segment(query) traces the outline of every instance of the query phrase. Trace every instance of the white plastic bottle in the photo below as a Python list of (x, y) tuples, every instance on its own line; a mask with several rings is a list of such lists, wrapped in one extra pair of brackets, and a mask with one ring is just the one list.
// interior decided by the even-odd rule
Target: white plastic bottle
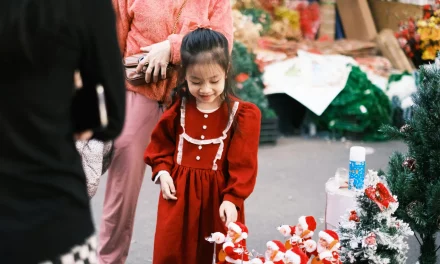
[(365, 163), (366, 152), (365, 148), (360, 146), (354, 146), (350, 148), (349, 174), (349, 180), (348, 187), (350, 190), (355, 189), (363, 189), (364, 185), (365, 172), (366, 162)]

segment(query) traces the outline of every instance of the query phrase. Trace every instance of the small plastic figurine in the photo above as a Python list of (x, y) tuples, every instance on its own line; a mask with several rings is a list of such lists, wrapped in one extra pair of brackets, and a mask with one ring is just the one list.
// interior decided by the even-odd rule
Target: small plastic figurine
[[(217, 244), (222, 244), (223, 242), (222, 250), (220, 250), (218, 257), (219, 262), (216, 264), (233, 264), (237, 263), (244, 264), (249, 264), (249, 253), (246, 248), (244, 241), (248, 238), (248, 229), (245, 225), (240, 222), (231, 222), (228, 226), (227, 236), (220, 232), (213, 233), (210, 238), (205, 239), (209, 242)], [(214, 251), (213, 264), (217, 263), (216, 262), (215, 249)]]
[[(303, 262), (300, 256), (300, 255), (297, 254), (290, 250), (287, 250), (285, 254), (284, 261), (285, 264), (303, 264), (307, 264), (307, 261), (304, 263)], [(307, 259), (308, 261), (308, 258)]]
[(285, 260), (286, 249), (284, 245), (281, 241), (276, 240), (272, 240), (266, 243), (267, 248), (264, 259), (263, 257), (254, 258), (250, 263), (253, 264), (285, 264), (284, 260)]
[(331, 230), (325, 230), (320, 232), (319, 233), (319, 241), (316, 250), (312, 253), (315, 257), (313, 259), (311, 263), (314, 264), (321, 264), (319, 263), (328, 264), (342, 264), (339, 258), (339, 250), (340, 246), (339, 237), (337, 233)]
[[(278, 228), (279, 232), (286, 237), (291, 237), (287, 242), (286, 240), (285, 246), (287, 250), (291, 250), (295, 253), (300, 255), (300, 256), (305, 254), (309, 258), (311, 254), (316, 248), (316, 243), (312, 239), (313, 234), (316, 229), (316, 219), (312, 216), (301, 216), (298, 220), (298, 224), (295, 226), (283, 225)], [(304, 256), (302, 256), (303, 262), (304, 260)], [(299, 251), (302, 251), (302, 255)]]

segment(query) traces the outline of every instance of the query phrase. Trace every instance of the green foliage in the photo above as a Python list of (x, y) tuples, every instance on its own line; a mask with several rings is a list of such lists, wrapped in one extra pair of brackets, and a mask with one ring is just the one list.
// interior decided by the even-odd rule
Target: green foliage
[(235, 41), (232, 52), (232, 63), (234, 74), (234, 78), (240, 74), (246, 74), (250, 77), (244, 82), (235, 84), (236, 89), (235, 90), (237, 94), (242, 100), (252, 102), (259, 108), (262, 113), (262, 118), (265, 119), (276, 118), (276, 114), (269, 106), (268, 100), (263, 91), (264, 85), (262, 79), (262, 74), (255, 62), (255, 55), (249, 52), (245, 46), (242, 43)]
[(235, 41), (233, 46), (232, 55), (232, 67), (235, 76), (241, 73), (245, 73), (253, 77), (261, 77), (262, 75), (259, 69), (257, 64), (255, 62), (256, 57), (254, 53), (249, 52), (247, 48), (241, 42)]
[(260, 32), (264, 35), (265, 34), (270, 30), (272, 22), (271, 15), (267, 12), (261, 9), (251, 8), (247, 8), (249, 9), (245, 9), (241, 10), (242, 14), (252, 17), (252, 22), (255, 24), (260, 24), (262, 27), (262, 32)]
[(261, 84), (258, 78), (252, 77), (242, 83), (242, 88), (236, 90), (237, 94), (242, 100), (246, 101), (250, 101), (258, 106), (262, 113), (262, 118), (265, 119), (275, 118), (276, 116), (275, 112), (270, 108), (269, 109), (268, 101), (266, 97), (262, 91)]
[[(436, 247), (435, 240), (436, 234), (440, 229), (440, 68), (436, 65), (427, 65), (420, 68), (420, 87), (414, 97), (413, 115), (411, 119), (407, 121), (407, 125), (399, 129), (389, 126), (385, 126), (380, 129), (390, 138), (403, 140), (408, 146), (408, 153), (404, 155), (400, 153), (394, 153), (390, 158), (387, 176), (391, 189), (399, 198), (400, 206), (396, 213), (398, 217), (409, 223), (412, 229), (420, 235), (421, 250), (419, 260), (421, 264), (431, 264), (436, 263)], [(411, 169), (403, 165), (407, 158), (415, 159), (415, 167)]]
[(364, 140), (383, 140), (386, 138), (378, 131), (381, 125), (386, 124), (391, 124), (391, 119), (392, 113), (391, 104), (386, 94), (379, 88), (370, 82), (366, 75), (359, 67), (353, 66), (345, 87), (320, 117), (317, 117), (317, 122), (320, 128), (343, 133), (349, 133), (362, 134)]

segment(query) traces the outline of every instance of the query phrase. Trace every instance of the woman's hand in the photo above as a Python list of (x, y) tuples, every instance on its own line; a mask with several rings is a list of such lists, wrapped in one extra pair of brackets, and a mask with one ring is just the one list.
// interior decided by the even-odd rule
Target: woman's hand
[(162, 195), (165, 200), (171, 199), (172, 200), (177, 200), (177, 199), (176, 195), (175, 197), (176, 191), (173, 180), (169, 173), (164, 173), (159, 177), (160, 179), (161, 189), (162, 191)]
[(82, 88), (83, 85), (81, 75), (79, 70), (76, 70), (74, 73), (74, 82), (75, 88), (79, 89)]
[(75, 133), (74, 135), (74, 139), (77, 140), (82, 141), (86, 141), (92, 138), (93, 134), (93, 131), (91, 130), (87, 130), (79, 133)]
[(238, 215), (237, 209), (235, 205), (231, 202), (227, 201), (223, 201), (223, 202), (220, 207), (219, 211), (221, 220), (228, 226), (230, 222), (234, 222), (237, 221)]
[[(87, 130), (85, 131), (84, 131), (77, 133), (74, 134), (74, 139), (80, 141), (86, 141), (92, 138), (93, 134), (93, 131), (91, 130)], [(74, 73), (74, 85), (76, 89), (80, 89), (83, 87), (82, 78), (79, 70), (75, 70)]]
[(164, 41), (145, 47), (141, 47), (141, 51), (146, 52), (146, 56), (140, 61), (136, 69), (138, 73), (142, 71), (143, 67), (147, 67), (145, 74), (145, 80), (148, 84), (151, 80), (151, 75), (153, 75), (153, 82), (157, 82), (159, 77), (159, 71), (161, 74), (161, 78), (166, 80), (166, 70), (170, 60), (171, 50), (171, 45), (168, 39)]

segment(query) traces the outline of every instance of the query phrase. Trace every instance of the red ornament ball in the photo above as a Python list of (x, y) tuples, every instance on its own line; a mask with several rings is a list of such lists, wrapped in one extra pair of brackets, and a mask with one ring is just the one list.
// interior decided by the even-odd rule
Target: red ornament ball
[(406, 158), (402, 165), (402, 166), (407, 168), (411, 171), (415, 171), (416, 165), (416, 160), (412, 158), (408, 157), (409, 158)]

